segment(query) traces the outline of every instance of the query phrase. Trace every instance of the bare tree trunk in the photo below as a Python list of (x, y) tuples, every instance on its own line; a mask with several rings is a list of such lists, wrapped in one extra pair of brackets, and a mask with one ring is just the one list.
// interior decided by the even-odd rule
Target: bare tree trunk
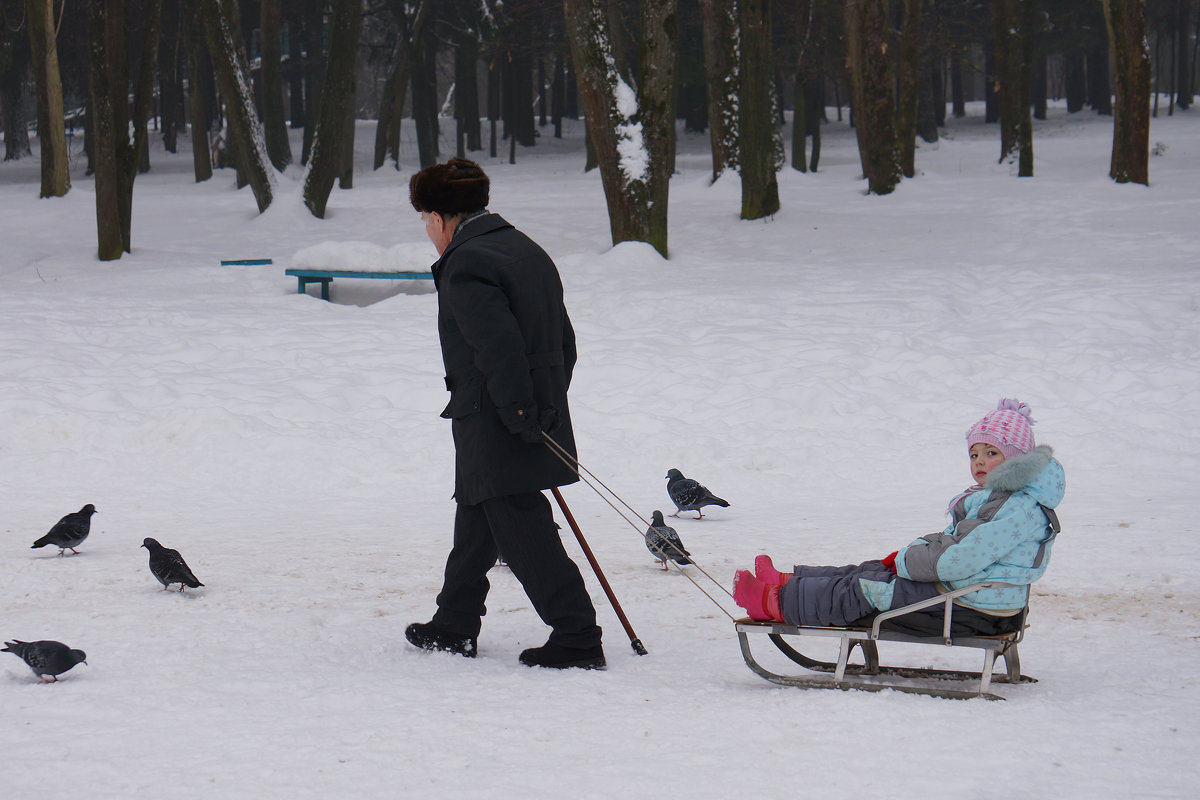
[(391, 154), (395, 168), (399, 171), (399, 137), (402, 119), (402, 109), (407, 87), (408, 73), (406, 58), (398, 58), (385, 83), (382, 93), (376, 130), (373, 165), (373, 169), (379, 169)]
[[(207, 103), (213, 80), (210, 60), (207, 55), (206, 46), (203, 39), (194, 29), (186, 36), (187, 70), (189, 78), (188, 99), (190, 109), (194, 175), (196, 183), (211, 179), (213, 172), (209, 136), (209, 118)], [(191, 21), (192, 26), (200, 26), (199, 16), (194, 16)]]
[(489, 120), (489, 156), (493, 158), (497, 157), (498, 121), (501, 114), (500, 108), (501, 104), (501, 67), (497, 56), (493, 55), (488, 66), (487, 91), (487, 112)]
[(433, 35), (432, 26), (427, 26), (413, 39), (411, 67), (412, 110), (417, 135), (419, 164), (423, 168), (436, 164), (439, 158), (438, 139), (438, 114), (436, 68), (436, 54), (437, 40)]
[(965, 114), (965, 101), (963, 79), (963, 57), (957, 47), (950, 53), (950, 68), (952, 115), (956, 118), (963, 118)]
[(306, 87), (305, 126), (302, 141), (301, 165), (307, 165), (311, 156), (312, 145), (322, 99), (323, 81), (326, 65), (322, 50), (323, 36), (323, 12), (324, 0), (301, 0), (304, 23), (304, 33), (306, 54), (305, 63), (305, 81)]
[(335, 0), (330, 28), (329, 64), (322, 91), (322, 97), (314, 138), (311, 162), (303, 190), (305, 204), (316, 217), (324, 218), (327, 201), (335, 181), (344, 168), (344, 136), (347, 117), (353, 115), (354, 73), (361, 20), (359, 0)]
[(392, 12), (399, 30), (394, 54), (395, 62), (384, 87), (378, 118), (375, 143), (374, 168), (378, 169), (390, 154), (397, 171), (399, 167), (400, 136), (403, 116), (403, 110), (409, 82), (415, 40), (421, 36), (429, 18), (433, 3), (425, 0), (416, 7), (414, 16), (410, 17), (407, 3), (393, 3)]
[(702, 33), (708, 96), (710, 136), (712, 144), (713, 164), (712, 180), (716, 181), (726, 168), (738, 168), (738, 98), (740, 91), (739, 60), (737, 46), (739, 35), (736, 5), (725, 0), (700, 0), (702, 19)]
[[(107, 74), (107, 120), (100, 120), (98, 107), (97, 132), (94, 143), (96, 161), (97, 203), (100, 199), (101, 161), (105, 167), (104, 180), (111, 180), (111, 188), (106, 186), (103, 194), (113, 205), (104, 212), (105, 241), (101, 246), (101, 260), (119, 259), (128, 248), (127, 220), (131, 219), (131, 186), (127, 186), (130, 177), (135, 174), (136, 152), (129, 138), (128, 74), (127, 0), (101, 0), (108, 8), (95, 35), (102, 38), (103, 64), (100, 68)], [(112, 242), (106, 238), (115, 234), (117, 239), (116, 250), (111, 250)], [(106, 127), (105, 136), (99, 135), (101, 126)]]
[(476, 151), (481, 149), (481, 132), (477, 75), (476, 71), (479, 58), (479, 41), (468, 31), (456, 37), (454, 58), (455, 68), (455, 114), (461, 129), (463, 151)]
[(777, 120), (772, 91), (772, 62), (770, 0), (739, 0), (740, 24), (742, 34), (740, 67), (741, 79), (739, 132), (742, 199), (741, 219), (759, 219), (774, 214), (780, 207), (776, 169)]
[(261, 66), (260, 79), (263, 122), (267, 154), (273, 166), (282, 172), (292, 161), (283, 96), (281, 38), (281, 0), (260, 0), (260, 56)]
[(21, 45), (23, 38), (15, 41), (10, 53), (12, 57), (4, 71), (0, 72), (0, 107), (3, 113), (3, 122), (5, 145), (4, 161), (17, 160), (32, 153), (26, 125), (26, 114), (24, 98), (24, 78), (29, 59), (28, 49)]
[(799, 172), (807, 172), (807, 156), (806, 152), (807, 132), (807, 108), (806, 87), (803, 72), (799, 69), (795, 74), (793, 96), (793, 122), (791, 156), (791, 166)]
[(65, 196), (71, 186), (67, 156), (62, 88), (56, 42), (53, 0), (27, 0), (26, 7), (37, 102), (38, 130), (41, 158), (41, 198)]
[[(89, 45), (90, 77), (90, 98), (93, 135), (93, 158), (98, 245), (98, 258), (103, 261), (119, 259), (124, 252), (118, 204), (115, 113), (112, 100), (112, 84), (118, 76), (111, 75), (109, 69), (108, 38), (109, 18), (115, 12), (122, 12), (123, 8), (106, 0), (91, 0), (89, 6), (90, 22)], [(125, 18), (118, 13), (117, 23), (123, 28)]]
[(1097, 41), (1089, 49), (1087, 57), (1087, 91), (1090, 105), (1101, 115), (1112, 115), (1112, 90), (1110, 78), (1109, 47), (1107, 41)]
[(1001, 162), (1018, 153), (1018, 177), (1033, 176), (1032, 124), (1030, 101), (1030, 75), (1032, 66), (1034, 21), (1033, 0), (995, 0), (995, 15), (996, 88), (1001, 130)]
[(605, 5), (594, 0), (564, 0), (567, 30), (587, 122), (587, 130), (596, 154), (607, 202), (613, 242), (647, 241), (666, 257), (667, 251), (667, 193), (670, 166), (668, 157), (673, 126), (672, 109), (673, 74), (675, 59), (674, 0), (643, 0), (643, 54), (641, 86), (634, 103), (628, 102), (634, 91), (618, 73), (610, 36), (611, 24)]
[(933, 46), (925, 46), (923, 51), (921, 60), (916, 125), (916, 134), (929, 143), (937, 142), (939, 138), (938, 126), (939, 126), (938, 112), (939, 108), (944, 116), (945, 102), (941, 92), (939, 59)]
[[(808, 135), (809, 109), (812, 104), (809, 95), (814, 76), (819, 73), (819, 56), (816, 5), (816, 0), (801, 0), (795, 16), (795, 37), (797, 44), (796, 66), (793, 96), (793, 126), (791, 163), (794, 169), (804, 173), (807, 169), (806, 143)], [(814, 122), (814, 135), (819, 135), (820, 119)]]
[(229, 133), (229, 147), (238, 171), (250, 185), (260, 213), (270, 206), (273, 196), (272, 175), (265, 146), (263, 131), (255, 110), (245, 53), (235, 0), (202, 0), (202, 13), (221, 94), (225, 104)]
[(668, 238), (667, 234), (669, 183), (675, 165), (676, 71), (678, 34), (677, 19), (677, 0), (642, 0), (642, 40), (638, 102), (649, 165), (647, 192), (649, 205), (647, 219), (650, 242), (665, 258), (668, 254)]
[(852, 88), (854, 121), (864, 175), (868, 181), (869, 192), (882, 195), (892, 192), (901, 178), (894, 125), (892, 68), (887, 53), (888, 20), (884, 0), (845, 0), (845, 22), (848, 58)]
[(1177, 54), (1176, 63), (1176, 104), (1180, 110), (1187, 110), (1192, 104), (1192, 79), (1188, 43), (1189, 37), (1191, 0), (1177, 0), (1176, 4), (1178, 16), (1175, 24), (1177, 41), (1176, 50)]
[(144, 25), (141, 46), (141, 57), (134, 87), (134, 105), (131, 123), (134, 131), (134, 138), (127, 150), (118, 149), (118, 167), (122, 172), (119, 183), (121, 193), (122, 229), (125, 251), (132, 252), (132, 205), (134, 184), (137, 173), (149, 171), (149, 159), (148, 122), (154, 102), (154, 90), (161, 19), (162, 0), (147, 0), (141, 11)]
[(915, 175), (915, 157), (920, 80), (922, 37), (922, 0), (903, 0), (903, 19), (901, 33), (899, 67), (899, 87), (896, 112), (896, 132), (899, 150), (900, 169), (904, 177), (911, 178)]
[(182, 10), (178, 2), (169, 2), (164, 5), (162, 22), (163, 32), (160, 42), (158, 64), (161, 129), (165, 151), (177, 154), (179, 131), (186, 131), (186, 118), (183, 85), (184, 59)]
[(1103, 4), (1109, 38), (1111, 43), (1113, 71), (1116, 87), (1114, 110), (1114, 128), (1110, 175), (1115, 182), (1133, 182), (1148, 185), (1149, 135), (1149, 101), (1151, 69), (1145, 34), (1145, 0), (1104, 0)]
[(555, 54), (551, 90), (551, 113), (554, 129), (554, 138), (562, 139), (562, 122), (565, 106), (565, 67), (563, 53), (559, 49)]

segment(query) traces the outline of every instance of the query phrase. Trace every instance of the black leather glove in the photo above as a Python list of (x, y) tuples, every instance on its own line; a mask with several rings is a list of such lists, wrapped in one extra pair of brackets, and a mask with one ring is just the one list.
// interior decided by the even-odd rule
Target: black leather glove
[(523, 411), (518, 414), (528, 419), (526, 426), (517, 432), (521, 439), (527, 443), (540, 444), (544, 442), (543, 433), (551, 434), (558, 428), (558, 413), (556, 408), (548, 408), (541, 411), (535, 419), (533, 415), (526, 415)]

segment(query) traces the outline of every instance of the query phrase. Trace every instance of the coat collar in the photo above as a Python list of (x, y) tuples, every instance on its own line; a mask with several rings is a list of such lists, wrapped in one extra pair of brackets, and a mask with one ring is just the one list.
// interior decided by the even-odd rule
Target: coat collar
[(467, 241), (474, 238), (502, 228), (512, 227), (510, 223), (503, 219), (500, 215), (488, 212), (481, 216), (471, 218), (460, 224), (455, 231), (450, 243), (442, 254), (437, 266), (442, 265), (453, 251)]

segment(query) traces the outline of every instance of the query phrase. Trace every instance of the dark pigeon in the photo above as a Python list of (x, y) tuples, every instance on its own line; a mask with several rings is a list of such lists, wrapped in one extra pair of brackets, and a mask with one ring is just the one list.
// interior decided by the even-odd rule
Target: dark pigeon
[(667, 559), (672, 559), (678, 564), (688, 564), (692, 563), (688, 557), (690, 553), (684, 548), (677, 532), (672, 528), (666, 525), (661, 510), (655, 510), (652, 515), (651, 525), (646, 532), (645, 537), (646, 547), (659, 562), (664, 570), (668, 570)]
[(91, 516), (97, 512), (93, 504), (87, 504), (79, 511), (66, 515), (51, 528), (49, 532), (34, 542), (30, 549), (40, 548), (49, 545), (53, 545), (60, 548), (59, 556), (63, 556), (67, 548), (78, 554), (77, 547), (88, 537), (90, 530)]
[(677, 512), (670, 516), (677, 517), (680, 512), (693, 510), (697, 512), (700, 519), (704, 516), (701, 510), (702, 506), (713, 505), (727, 508), (730, 504), (726, 501), (712, 494), (707, 488), (696, 481), (686, 477), (677, 469), (670, 469), (666, 475), (668, 495), (677, 508)]
[(166, 548), (153, 538), (145, 538), (142, 546), (149, 550), (149, 568), (153, 575), (164, 587), (164, 592), (172, 583), (180, 583), (180, 593), (187, 588), (196, 588), (204, 586), (194, 575), (182, 557), (177, 550)]
[(49, 640), (31, 642), (15, 641), (5, 642), (5, 648), (0, 648), (0, 652), (11, 652), (23, 659), (36, 676), (45, 683), (57, 682), (57, 676), (69, 670), (79, 663), (86, 663), (86, 655), (83, 650), (73, 649), (60, 642)]

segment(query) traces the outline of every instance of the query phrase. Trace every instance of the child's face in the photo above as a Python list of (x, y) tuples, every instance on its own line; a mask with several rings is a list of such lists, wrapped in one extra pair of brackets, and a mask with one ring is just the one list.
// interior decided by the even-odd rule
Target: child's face
[(970, 466), (972, 476), (978, 484), (983, 485), (990, 472), (1005, 461), (1005, 457), (996, 445), (981, 442), (971, 446), (969, 450)]

